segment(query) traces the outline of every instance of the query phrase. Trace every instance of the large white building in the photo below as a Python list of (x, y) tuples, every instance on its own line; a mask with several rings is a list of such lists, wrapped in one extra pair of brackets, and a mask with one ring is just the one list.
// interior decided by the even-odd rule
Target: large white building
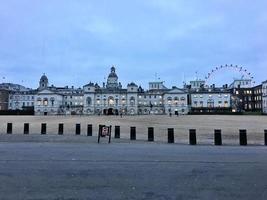
[(262, 112), (265, 114), (267, 114), (267, 81), (264, 81), (262, 84)]
[(91, 82), (85, 85), (81, 88), (67, 87), (57, 87), (50, 85), (46, 74), (40, 78), (39, 87), (35, 90), (14, 84), (0, 84), (0, 88), (9, 90), (9, 95), (8, 110), (29, 110), (37, 115), (72, 115), (76, 114), (81, 115), (109, 115), (113, 114), (117, 115), (121, 114), (130, 115), (167, 114), (186, 114), (190, 112), (195, 113), (217, 112), (224, 113), (250, 111), (267, 113), (267, 81), (263, 82), (262, 84), (251, 88), (251, 80), (235, 80), (228, 88), (227, 84), (222, 87), (209, 86), (205, 85), (205, 81), (198, 79), (194, 81), (190, 81), (190, 85), (184, 85), (183, 89), (175, 87), (170, 88), (164, 87), (164, 82), (160, 81), (149, 82), (149, 88), (146, 90), (132, 82), (124, 88), (118, 80), (115, 67), (112, 66), (106, 82), (100, 85)]
[(130, 115), (143, 114), (187, 114), (189, 110), (188, 107), (188, 96), (186, 90), (174, 87), (171, 89), (166, 88), (162, 82), (149, 82), (149, 89), (146, 91), (141, 87), (132, 82), (127, 85), (127, 88), (122, 88), (121, 82), (118, 82), (118, 77), (116, 73), (115, 67), (112, 67), (107, 79), (107, 81), (101, 88), (98, 84), (88, 83), (81, 88), (65, 87), (61, 88), (53, 86), (49, 86), (48, 78), (44, 75), (40, 78), (39, 87), (35, 95), (34, 110), (36, 115), (46, 115), (69, 114), (83, 114), (87, 115), (98, 114), (126, 114)]

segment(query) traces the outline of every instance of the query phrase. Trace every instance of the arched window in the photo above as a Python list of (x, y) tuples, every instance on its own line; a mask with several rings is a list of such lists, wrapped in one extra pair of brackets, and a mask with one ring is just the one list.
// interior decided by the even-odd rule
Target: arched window
[(124, 106), (126, 102), (126, 101), (123, 97), (122, 102), (123, 107)]
[(39, 97), (37, 100), (37, 105), (40, 106), (42, 101), (43, 100)]
[(167, 103), (170, 105), (172, 101), (172, 97), (168, 97), (167, 99)]
[(53, 106), (54, 106), (55, 98), (53, 97), (50, 98), (51, 104)]
[(108, 104), (109, 106), (113, 106), (114, 104), (114, 99), (111, 95), (108, 99)]
[(135, 102), (135, 98), (133, 97), (131, 97), (130, 100), (130, 105), (133, 106), (134, 106)]
[(174, 104), (177, 105), (178, 105), (179, 98), (178, 97), (174, 97)]
[(209, 99), (207, 102), (207, 106), (210, 108), (213, 108), (214, 106), (214, 100), (213, 99)]
[(91, 97), (87, 97), (86, 101), (87, 103), (87, 105), (91, 105), (92, 101)]
[(43, 104), (44, 106), (48, 106), (48, 98), (44, 98), (43, 100)]

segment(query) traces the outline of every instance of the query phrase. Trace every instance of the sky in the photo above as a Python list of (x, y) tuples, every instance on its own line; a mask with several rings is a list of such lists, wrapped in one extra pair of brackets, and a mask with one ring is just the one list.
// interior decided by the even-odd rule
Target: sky
[[(182, 87), (184, 81), (188, 82), (197, 78), (202, 79), (215, 67), (227, 64), (231, 64), (241, 66), (253, 75), (256, 85), (267, 79), (267, 0), (207, 0), (203, 1), (197, 0), (60, 0), (0, 0), (0, 82), (12, 82), (34, 88), (38, 87), (39, 80), (44, 72), (48, 77), (49, 83), (58, 86), (70, 86), (81, 87), (91, 81), (101, 84), (106, 79), (112, 65), (116, 66), (116, 71), (123, 86), (132, 81), (147, 88), (149, 81), (164, 80), (167, 87), (175, 86)], [(240, 73), (232, 70), (220, 70), (212, 75), (207, 83), (219, 85), (232, 82), (234, 78), (240, 78)]]

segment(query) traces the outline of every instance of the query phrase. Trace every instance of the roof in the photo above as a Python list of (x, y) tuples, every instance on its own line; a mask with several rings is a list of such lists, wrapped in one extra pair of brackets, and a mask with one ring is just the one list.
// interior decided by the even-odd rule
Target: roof
[(127, 85), (128, 86), (139, 87), (133, 82), (132, 82)]
[(41, 76), (41, 80), (48, 80), (47, 76), (44, 74)]

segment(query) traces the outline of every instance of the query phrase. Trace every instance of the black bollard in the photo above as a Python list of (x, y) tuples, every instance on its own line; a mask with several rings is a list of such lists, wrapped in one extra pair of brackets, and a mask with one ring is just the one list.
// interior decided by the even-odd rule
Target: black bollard
[(61, 123), (59, 124), (58, 125), (58, 135), (63, 135), (64, 133), (64, 125), (65, 124)]
[(80, 135), (81, 133), (81, 124), (76, 124), (76, 133), (75, 131), (76, 135)]
[(13, 127), (12, 123), (7, 123), (7, 134), (12, 134), (12, 125)]
[(29, 134), (29, 123), (24, 123), (24, 134)]
[(152, 127), (148, 127), (148, 141), (154, 141), (154, 128)]
[(136, 140), (136, 127), (130, 127), (130, 139), (132, 140)]
[(93, 128), (92, 124), (88, 124), (87, 127), (87, 136), (92, 136), (93, 132)]
[(214, 144), (217, 145), (222, 145), (222, 139), (221, 130), (219, 129), (215, 130), (214, 131)]
[(189, 144), (192, 145), (196, 145), (197, 144), (196, 135), (196, 129), (190, 129), (189, 132)]
[(168, 128), (168, 143), (174, 143), (174, 129), (172, 128)]
[(265, 145), (267, 145), (267, 130), (264, 130), (264, 135)]
[(116, 138), (120, 138), (120, 126), (115, 126), (115, 133), (114, 137)]
[(46, 134), (46, 123), (42, 123), (41, 126), (41, 134)]
[(239, 135), (240, 145), (243, 145), (241, 146), (247, 145), (247, 131), (245, 129), (241, 129), (240, 131), (239, 129)]

